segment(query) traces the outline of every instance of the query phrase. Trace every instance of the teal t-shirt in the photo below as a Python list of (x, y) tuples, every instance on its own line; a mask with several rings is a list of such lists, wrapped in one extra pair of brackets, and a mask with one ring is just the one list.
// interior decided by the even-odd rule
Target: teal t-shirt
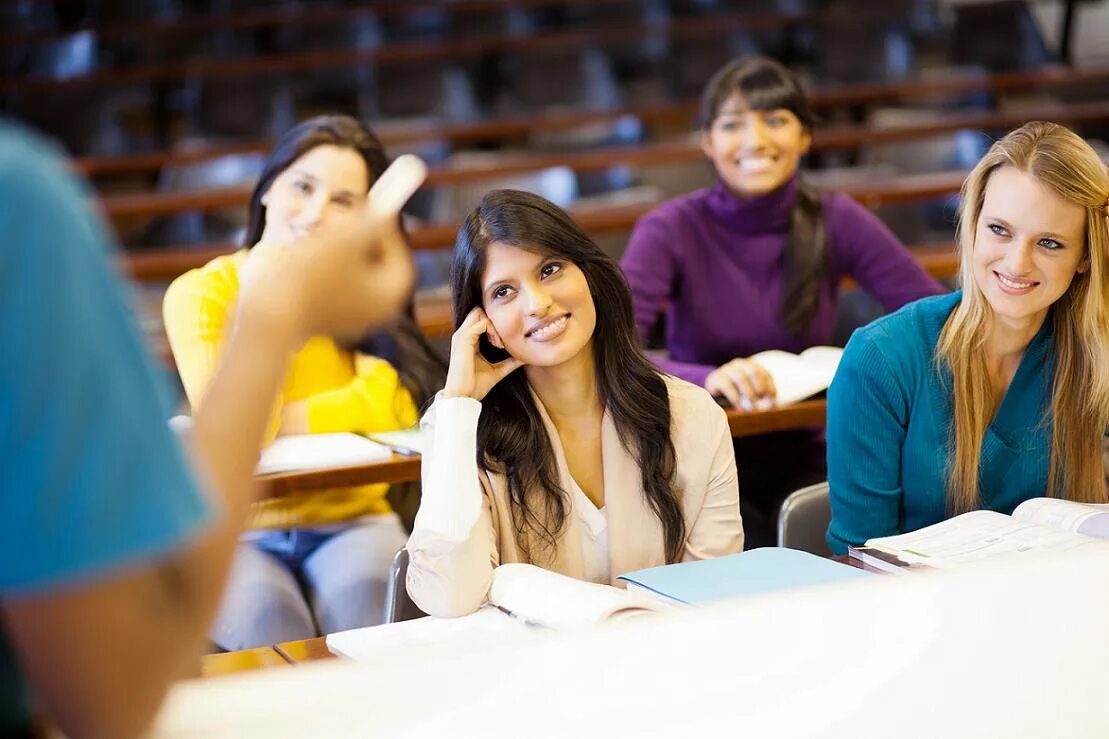
[[(826, 538), (835, 554), (873, 538), (912, 531), (941, 521), (948, 516), (946, 497), (952, 406), (949, 371), (938, 371), (934, 355), (943, 326), (962, 296), (959, 292), (917, 301), (853, 333), (828, 393), (827, 426), (827, 455), (832, 517)], [(1047, 495), (1052, 429), (1048, 414), (1054, 375), (1053, 328), (1050, 314), (1028, 347), (985, 436), (980, 456), (980, 506), (1007, 514), (1026, 499)]]
[[(0, 466), (4, 479), (0, 502), (0, 538), (8, 552), (0, 566), (0, 600), (52, 591), (106, 575), (127, 564), (158, 557), (182, 546), (207, 518), (208, 508), (190, 475), (183, 455), (166, 422), (169, 415), (167, 388), (160, 384), (133, 319), (124, 285), (115, 272), (111, 243), (99, 218), (93, 212), (94, 200), (46, 143), (17, 127), (0, 124)], [(30, 699), (7, 634), (0, 628), (0, 735), (26, 723)]]

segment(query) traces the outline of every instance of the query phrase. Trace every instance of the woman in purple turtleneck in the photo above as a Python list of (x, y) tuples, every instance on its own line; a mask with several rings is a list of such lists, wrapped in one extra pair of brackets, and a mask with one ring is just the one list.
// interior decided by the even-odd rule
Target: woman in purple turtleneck
[[(775, 392), (769, 375), (748, 356), (770, 348), (795, 352), (832, 341), (841, 280), (848, 275), (889, 310), (945, 290), (925, 272), (892, 233), (870, 212), (845, 195), (816, 192), (798, 173), (799, 160), (808, 151), (814, 118), (796, 76), (775, 61), (757, 57), (732, 62), (713, 75), (701, 98), (702, 149), (719, 174), (718, 184), (666, 202), (639, 220), (621, 262), (632, 290), (638, 328), (644, 337), (665, 305), (667, 309), (666, 339), (669, 358), (657, 363), (667, 372), (704, 387), (742, 410), (772, 406)], [(748, 547), (773, 544), (778, 506), (789, 491), (825, 479), (823, 434), (797, 430), (735, 440)]]

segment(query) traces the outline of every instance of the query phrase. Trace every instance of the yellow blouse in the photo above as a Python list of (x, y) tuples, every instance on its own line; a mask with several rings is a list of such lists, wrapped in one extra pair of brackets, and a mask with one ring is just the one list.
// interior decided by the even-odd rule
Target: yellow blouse
[[(265, 439), (268, 444), (277, 434), (282, 404), (305, 400), (310, 433), (348, 432), (365, 433), (405, 428), (418, 422), (417, 407), (392, 366), (386, 360), (345, 351), (327, 337), (313, 337), (294, 357)], [(195, 409), (217, 365), (223, 339), (239, 289), (238, 272), (249, 252), (243, 250), (214, 260), (177, 278), (168, 288), (162, 305), (166, 332), (190, 405)], [(385, 497), (388, 485), (380, 484), (352, 488), (332, 489), (256, 502), (250, 525), (255, 528), (289, 528), (329, 524), (391, 511)]]

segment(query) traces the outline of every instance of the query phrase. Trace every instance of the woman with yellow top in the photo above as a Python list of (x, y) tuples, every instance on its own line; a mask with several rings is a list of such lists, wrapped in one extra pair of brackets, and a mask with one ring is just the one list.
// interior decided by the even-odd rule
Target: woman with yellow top
[[(385, 499), (387, 485), (379, 484), (272, 499), (255, 504), (250, 530), (243, 538), (211, 641), (228, 650), (300, 639), (381, 622), (389, 562), (407, 538), (402, 524)], [(163, 305), (166, 330), (190, 405), (196, 408), (216, 368), (241, 283), (262, 276), (265, 260), (280, 258), (281, 246), (350, 218), (388, 162), (378, 139), (357, 120), (344, 116), (321, 116), (301, 123), (286, 134), (271, 153), (251, 198), (245, 249), (182, 275), (168, 288)], [(445, 370), (408, 316), (388, 332), (372, 336), (355, 346), (342, 346), (323, 336), (313, 338), (293, 358), (265, 441), (283, 434), (386, 431), (411, 426), (418, 420), (418, 407), (442, 385)]]

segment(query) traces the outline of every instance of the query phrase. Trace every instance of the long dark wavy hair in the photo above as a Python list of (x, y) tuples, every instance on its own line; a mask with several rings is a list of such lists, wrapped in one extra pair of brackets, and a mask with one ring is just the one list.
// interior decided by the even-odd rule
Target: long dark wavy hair
[[(665, 380), (641, 352), (635, 326), (630, 291), (617, 263), (603, 252), (561, 209), (536, 194), (512, 190), (495, 190), (486, 194), (466, 219), (457, 236), (450, 277), (456, 329), (473, 308), (482, 305), (482, 284), (488, 246), (495, 241), (571, 262), (583, 271), (596, 309), (597, 320), (593, 341), (596, 376), (602, 399), (615, 424), (626, 450), (639, 462), (647, 502), (662, 524), (667, 563), (680, 560), (686, 533), (679, 493), (675, 488), (676, 455), (670, 433), (671, 412)], [(554, 453), (523, 371), (513, 373), (498, 383), (485, 398), (477, 432), (478, 465), (485, 470), (506, 475), (512, 515), (521, 548), (534, 558), (536, 554), (528, 550), (529, 533), (552, 555), (568, 514), (568, 494), (559, 486)], [(505, 359), (508, 355), (483, 341), (482, 350), (491, 361)]]
[[(369, 184), (375, 182), (388, 166), (389, 160), (381, 143), (369, 128), (353, 117), (341, 115), (324, 115), (305, 120), (291, 128), (277, 143), (269, 155), (250, 198), (248, 226), (244, 238), (244, 246), (249, 249), (260, 241), (266, 225), (266, 207), (261, 200), (277, 177), (305, 153), (319, 146), (332, 145), (355, 150), (366, 164)], [(346, 350), (380, 357), (390, 362), (418, 407), (425, 406), (445, 382), (446, 367), (444, 361), (433, 351), (415, 321), (412, 303), (389, 327), (342, 346)]]
[[(796, 177), (797, 193), (791, 215), (790, 241), (785, 266), (786, 277), (780, 309), (780, 315), (787, 329), (796, 337), (804, 337), (817, 309), (821, 287), (827, 266), (827, 239), (820, 193), (798, 173)], [(716, 72), (703, 90), (700, 104), (699, 127), (706, 132), (710, 129), (722, 106), (732, 94), (738, 92), (747, 108), (755, 111), (788, 110), (796, 116), (807, 131), (811, 132), (816, 119), (798, 79), (790, 70), (774, 60), (757, 56), (734, 60)]]

